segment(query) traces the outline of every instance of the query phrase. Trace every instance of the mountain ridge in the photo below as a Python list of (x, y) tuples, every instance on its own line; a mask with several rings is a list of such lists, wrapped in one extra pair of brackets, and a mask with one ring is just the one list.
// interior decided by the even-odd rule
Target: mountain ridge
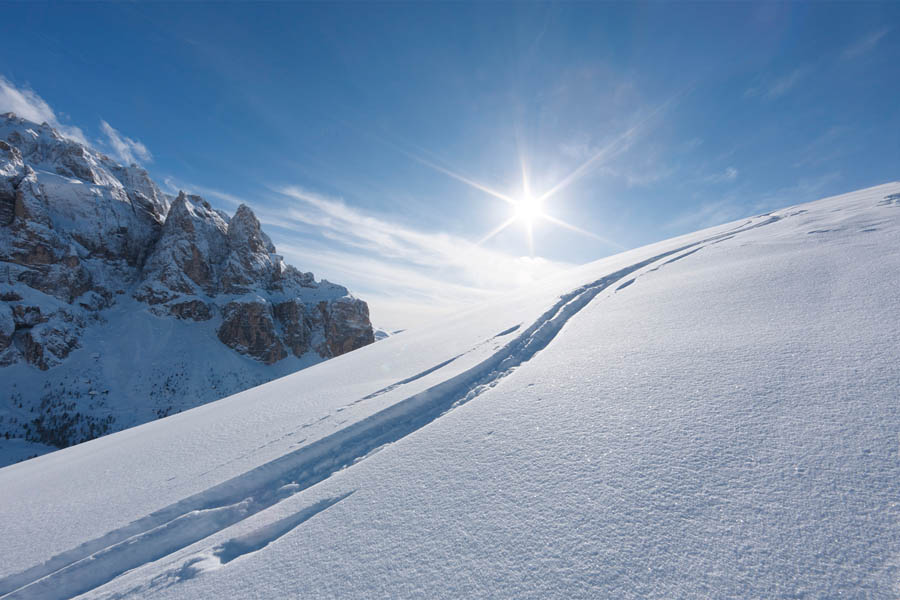
[[(189, 353), (186, 340), (178, 341), (178, 330), (196, 329), (203, 323), (216, 334), (193, 340), (217, 353), (220, 346), (267, 366), (293, 359), (268, 374), (269, 379), (374, 342), (367, 304), (351, 295), (347, 289), (287, 265), (249, 207), (242, 203), (232, 216), (214, 208), (202, 197), (181, 192), (174, 198), (162, 192), (143, 167), (122, 165), (88, 147), (64, 137), (46, 123), (38, 125), (9, 113), (0, 116), (0, 368), (10, 383), (9, 396), (0, 411), (0, 464), (11, 460), (3, 458), (6, 437), (60, 447), (190, 406), (188, 385), (199, 404), (265, 381), (267, 371), (241, 361), (229, 365), (239, 376), (219, 372), (214, 362), (208, 362), (208, 374), (191, 383), (197, 372), (168, 384), (166, 396), (180, 399), (177, 404), (162, 404), (150, 396), (154, 381), (119, 383), (103, 363), (116, 344), (107, 342), (105, 357), (85, 342), (91, 332), (104, 331), (114, 307), (126, 307), (149, 318), (141, 335), (150, 336), (168, 320), (180, 325), (166, 335), (175, 352)], [(91, 366), (90, 384), (78, 384), (78, 369), (65, 369), (71, 354), (78, 352)], [(165, 370), (166, 352), (146, 356), (162, 372), (177, 372), (176, 364)], [(42, 389), (21, 365), (45, 372)], [(131, 418), (121, 408), (128, 404), (139, 408)], [(111, 329), (130, 336), (125, 322)], [(134, 349), (136, 368), (141, 368), (140, 349)]]

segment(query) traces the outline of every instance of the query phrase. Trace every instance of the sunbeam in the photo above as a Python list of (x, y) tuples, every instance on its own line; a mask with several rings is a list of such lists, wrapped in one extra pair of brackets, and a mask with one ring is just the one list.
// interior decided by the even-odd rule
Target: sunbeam
[(526, 155), (520, 127), (517, 125), (515, 129), (516, 139), (516, 147), (519, 159), (521, 171), (523, 193), (525, 197), (531, 196), (529, 171), (527, 166)]
[(624, 250), (624, 246), (610, 239), (601, 236), (573, 225), (562, 220), (551, 216), (545, 213), (542, 213), (541, 218), (550, 222), (556, 225), (580, 234), (593, 238), (617, 249)]
[(599, 151), (552, 187), (539, 198), (543, 200), (549, 199), (561, 190), (579, 179), (596, 166), (597, 162), (610, 155), (615, 151), (625, 149), (618, 147), (631, 138), (654, 117), (687, 91), (688, 87), (678, 92), (654, 109), (637, 123), (618, 136)]
[(476, 245), (481, 245), (487, 241), (494, 237), (505, 229), (517, 220), (517, 216), (514, 215), (502, 223), (491, 231), (476, 243)]
[(480, 190), (504, 201), (510, 204), (515, 204), (515, 201), (510, 197), (490, 188), (485, 185), (470, 179), (421, 157), (410, 153), (406, 154), (418, 162), (445, 174), (474, 188)]

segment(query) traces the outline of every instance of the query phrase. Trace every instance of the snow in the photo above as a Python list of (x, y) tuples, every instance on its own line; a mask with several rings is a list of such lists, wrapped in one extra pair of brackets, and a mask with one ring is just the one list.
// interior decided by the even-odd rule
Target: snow
[(540, 286), (466, 311), (426, 330), (412, 330), (217, 402), (0, 470), (0, 598), (350, 597), (716, 598), (897, 597), (900, 593), (900, 320), (900, 252), (899, 183), (893, 183), (698, 232), (580, 267)]
[[(107, 415), (113, 418), (111, 425), (117, 429), (132, 426), (220, 398), (226, 390), (247, 388), (308, 366), (322, 359), (312, 354), (299, 358), (292, 355), (274, 365), (266, 365), (242, 355), (219, 343), (216, 336), (217, 320), (195, 323), (186, 328), (179, 320), (154, 315), (144, 304), (123, 295), (117, 304), (102, 312), (103, 326), (87, 327), (80, 337), (80, 347), (72, 352), (65, 362), (54, 367), (51, 374), (41, 375), (30, 365), (21, 362), (4, 368), (4, 377), (11, 390), (22, 398), (26, 408), (17, 411), (14, 402), (0, 417), (28, 422), (36, 415), (28, 410), (28, 399), (40, 398), (43, 403), (55, 402), (72, 406), (86, 416)], [(60, 301), (21, 285), (17, 290), (46, 314), (51, 314)], [(0, 439), (0, 458), (11, 463), (22, 456), (12, 451), (15, 440)], [(56, 448), (38, 445), (45, 452)]]

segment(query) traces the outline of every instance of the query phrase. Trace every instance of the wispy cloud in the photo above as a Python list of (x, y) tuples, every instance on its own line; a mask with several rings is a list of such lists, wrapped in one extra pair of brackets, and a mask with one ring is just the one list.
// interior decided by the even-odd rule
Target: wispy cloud
[(739, 170), (733, 166), (728, 166), (724, 171), (707, 176), (702, 180), (708, 183), (723, 183), (734, 182), (739, 177)]
[(859, 57), (872, 51), (889, 32), (890, 28), (885, 28), (870, 33), (846, 48), (840, 56), (845, 60), (850, 60)]
[(122, 162), (129, 165), (136, 163), (146, 163), (152, 161), (152, 155), (143, 143), (123, 135), (104, 120), (101, 120), (101, 129), (106, 137), (106, 141), (113, 150), (114, 155)]
[(83, 131), (77, 127), (60, 123), (56, 113), (45, 100), (28, 87), (17, 87), (0, 74), (0, 113), (12, 112), (22, 118), (39, 123), (47, 123), (59, 131), (61, 135), (85, 145), (89, 145)]
[(333, 265), (338, 257), (350, 263), (343, 263), (342, 270), (349, 269), (361, 260), (378, 262), (381, 266), (373, 271), (368, 268), (356, 274), (371, 279), (378, 273), (390, 275), (380, 279), (379, 284), (408, 285), (413, 281), (420, 292), (428, 296), (439, 296), (448, 288), (447, 281), (454, 282), (455, 290), (476, 294), (516, 287), (562, 269), (570, 265), (539, 258), (517, 257), (483, 247), (461, 237), (445, 233), (419, 231), (379, 217), (367, 214), (336, 199), (313, 193), (296, 186), (276, 188), (278, 193), (294, 202), (289, 209), (263, 213), (263, 218), (276, 226), (303, 231), (312, 228), (329, 241), (339, 243), (345, 250), (328, 254)]
[(810, 69), (801, 67), (794, 70), (788, 74), (778, 78), (748, 89), (745, 92), (745, 97), (760, 97), (765, 100), (769, 101), (777, 99), (787, 94), (797, 86), (808, 73)]
[(693, 209), (684, 213), (664, 226), (667, 229), (674, 231), (685, 231), (705, 228), (735, 220), (748, 214), (748, 207), (736, 198), (731, 196), (711, 202), (704, 203)]
[(851, 154), (860, 150), (859, 142), (851, 135), (854, 130), (845, 126), (832, 126), (811, 140), (796, 152), (797, 159), (793, 166), (798, 168), (805, 167), (817, 167), (834, 161), (838, 161)]
[[(801, 179), (797, 184), (779, 188), (762, 193), (750, 192), (740, 195), (730, 194), (714, 201), (700, 204), (695, 208), (682, 214), (663, 227), (674, 232), (696, 230), (721, 224), (764, 212), (818, 199), (829, 193), (829, 186), (840, 179), (841, 173), (834, 170), (815, 177)], [(747, 197), (756, 198), (748, 202)]]
[(764, 194), (760, 196), (759, 205), (771, 208), (780, 208), (816, 200), (834, 192), (829, 187), (842, 178), (842, 173), (838, 171), (828, 171), (817, 176), (800, 179), (796, 184), (780, 188)]

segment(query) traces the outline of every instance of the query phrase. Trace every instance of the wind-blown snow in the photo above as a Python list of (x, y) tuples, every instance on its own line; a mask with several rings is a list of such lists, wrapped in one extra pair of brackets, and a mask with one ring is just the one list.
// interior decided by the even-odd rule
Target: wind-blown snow
[(896, 597), (900, 594), (900, 282), (900, 184), (894, 183), (772, 213), (628, 252), (572, 271), (534, 289), (468, 311), (425, 331), (409, 331), (221, 401), (0, 470), (0, 598), (242, 597), (534, 597), (697, 598)]

